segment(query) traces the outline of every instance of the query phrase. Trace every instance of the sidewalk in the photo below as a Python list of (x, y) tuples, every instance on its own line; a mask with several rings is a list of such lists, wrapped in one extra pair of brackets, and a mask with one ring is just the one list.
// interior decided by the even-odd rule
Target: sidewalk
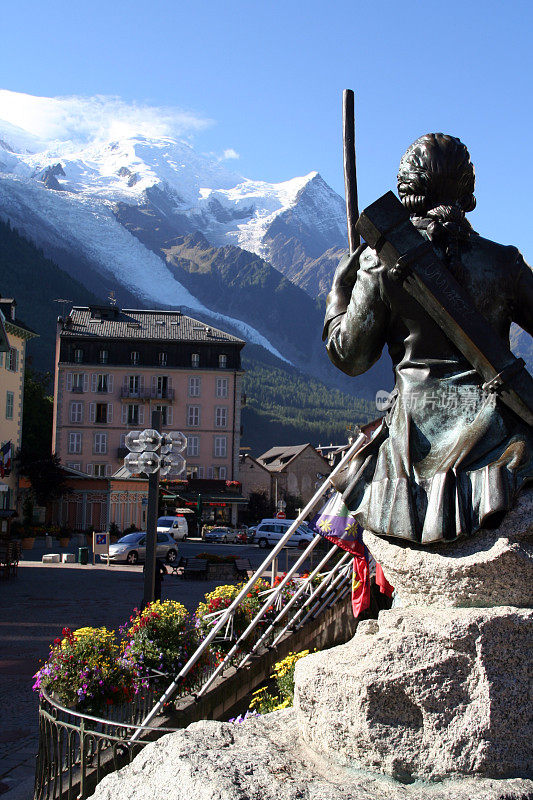
[[(19, 565), (18, 576), (0, 581), (0, 706), (2, 710), (0, 732), (0, 797), (4, 800), (31, 800), (38, 736), (37, 696), (32, 690), (32, 677), (49, 652), (49, 645), (65, 626), (74, 629), (85, 626), (116, 628), (128, 620), (134, 607), (140, 606), (143, 590), (142, 567), (68, 564), (43, 564), (39, 561), (24, 560)], [(162, 599), (174, 599), (184, 604), (189, 611), (194, 611), (206, 592), (213, 590), (219, 581), (184, 581), (169, 574), (163, 582)], [(35, 551), (31, 551), (32, 559), (41, 557)]]

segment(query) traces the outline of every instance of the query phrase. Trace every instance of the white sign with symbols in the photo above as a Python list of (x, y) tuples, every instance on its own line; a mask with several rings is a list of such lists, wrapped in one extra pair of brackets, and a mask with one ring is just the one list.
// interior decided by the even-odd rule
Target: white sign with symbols
[(96, 554), (109, 555), (109, 538), (110, 536), (108, 532), (93, 532), (93, 553)]

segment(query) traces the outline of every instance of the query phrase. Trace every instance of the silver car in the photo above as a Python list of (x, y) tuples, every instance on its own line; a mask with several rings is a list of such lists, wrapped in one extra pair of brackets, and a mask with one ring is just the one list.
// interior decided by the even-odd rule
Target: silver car
[[(144, 562), (146, 555), (146, 531), (130, 533), (124, 536), (115, 543), (110, 545), (109, 550), (109, 559), (110, 563), (123, 562), (130, 564), (136, 564), (139, 562)], [(157, 557), (164, 559), (169, 563), (173, 563), (178, 559), (178, 554), (175, 541), (171, 535), (167, 533), (157, 532), (156, 553)], [(107, 556), (102, 556), (103, 561), (107, 561)]]
[(235, 542), (237, 538), (237, 533), (231, 528), (220, 526), (221, 527), (216, 527), (204, 534), (204, 540), (207, 542)]

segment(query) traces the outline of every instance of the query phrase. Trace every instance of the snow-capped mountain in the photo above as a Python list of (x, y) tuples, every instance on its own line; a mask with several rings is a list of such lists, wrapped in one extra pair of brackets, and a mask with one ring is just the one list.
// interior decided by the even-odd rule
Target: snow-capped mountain
[[(272, 354), (322, 378), (333, 375), (320, 342), (321, 316), (315, 305), (313, 280), (307, 282), (306, 291), (297, 287), (299, 275), (327, 251), (335, 254), (344, 243), (344, 203), (316, 172), (277, 184), (245, 179), (222, 158), (197, 152), (188, 140), (161, 130), (155, 135), (131, 125), (94, 130), (78, 125), (69, 139), (62, 135), (65, 106), (61, 106), (58, 126), (56, 107), (45, 106), (55, 114), (52, 133), (10, 118), (2, 120), (3, 98), (8, 109), (20, 98), (42, 114), (38, 101), (54, 102), (52, 98), (30, 98), (0, 91), (0, 218), (7, 219), (70, 274), (102, 297), (112, 290), (129, 304), (181, 306), (267, 349)], [(257, 291), (268, 284), (276, 305), (265, 314), (270, 299)], [(297, 319), (305, 321), (306, 330), (296, 337)], [(202, 282), (197, 272), (207, 269), (212, 277)], [(205, 238), (191, 247), (191, 238), (200, 234)]]
[[(159, 121), (168, 112), (154, 114), (101, 98), (34, 98), (0, 90), (0, 215), (43, 249), (44, 253), (96, 295), (104, 298), (111, 289), (127, 305), (183, 307), (194, 315), (226, 329), (265, 349), (277, 358), (352, 393), (369, 396), (377, 389), (390, 387), (391, 375), (388, 357), (364, 376), (347, 380), (329, 364), (321, 341), (322, 317), (315, 300), (329, 290), (332, 274), (346, 243), (344, 202), (316, 172), (279, 183), (249, 180), (238, 173), (227, 158), (199, 153), (185, 137)], [(516, 336), (518, 352), (523, 333)]]

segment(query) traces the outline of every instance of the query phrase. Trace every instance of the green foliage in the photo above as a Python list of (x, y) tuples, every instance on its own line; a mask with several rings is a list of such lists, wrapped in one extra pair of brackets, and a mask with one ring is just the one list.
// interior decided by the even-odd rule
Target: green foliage
[(52, 440), (53, 410), (53, 398), (50, 394), (52, 383), (51, 373), (41, 373), (26, 367), (24, 382), (24, 407), (21, 448), (24, 453), (33, 454), (36, 459), (49, 456), (51, 452)]
[(265, 493), (257, 491), (250, 493), (248, 505), (244, 510), (244, 520), (246, 524), (254, 524), (260, 519), (273, 517), (275, 510), (273, 504)]
[(133, 672), (119, 659), (120, 651), (115, 632), (103, 628), (85, 627), (72, 632), (69, 628), (63, 628), (63, 638), (56, 638), (51, 647), (48, 659), (35, 676), (34, 692), (44, 690), (57, 694), (62, 701), (79, 709), (95, 713), (110, 705), (119, 704), (130, 701), (134, 694)]
[(51, 454), (53, 408), (53, 398), (49, 395), (50, 379), (49, 373), (39, 373), (28, 368), (25, 373), (24, 388), (24, 408), (21, 447), (16, 456), (16, 463), (19, 473), (29, 479), (33, 495), (38, 505), (44, 505), (65, 493), (65, 477), (58, 457)]
[(28, 353), (37, 369), (44, 370), (53, 370), (57, 316), (62, 313), (61, 305), (54, 301), (58, 298), (65, 298), (76, 304), (83, 304), (99, 302), (98, 298), (81, 284), (44, 255), (42, 250), (15, 230), (7, 223), (0, 221), (0, 291), (4, 297), (13, 296), (17, 302), (17, 317), (39, 334), (39, 338), (31, 340), (28, 344)]
[[(199, 642), (196, 630), (191, 623), (190, 616), (183, 605), (173, 600), (158, 601), (148, 604), (143, 611), (134, 613), (130, 619), (130, 627), (125, 630), (126, 640), (122, 661), (132, 670), (138, 683), (150, 679), (150, 685), (156, 685), (162, 690), (168, 686), (170, 679), (176, 675), (197, 647)], [(197, 665), (197, 669), (206, 665), (211, 656), (207, 654)], [(188, 677), (189, 682), (194, 680), (195, 670)]]
[(377, 416), (374, 404), (329, 387), (320, 381), (304, 375), (292, 367), (283, 367), (268, 363), (248, 356), (245, 348), (243, 352), (243, 363), (246, 370), (243, 379), (243, 388), (247, 396), (246, 405), (242, 411), (243, 428), (242, 445), (250, 447), (253, 455), (258, 456), (273, 446), (301, 444), (309, 442), (313, 445), (334, 443), (339, 444), (345, 443), (354, 425), (369, 422)]
[(273, 691), (266, 685), (254, 692), (249, 708), (261, 714), (263, 714), (289, 707), (293, 704), (294, 694), (294, 672), (296, 663), (302, 658), (309, 655), (309, 650), (305, 650), (298, 653), (289, 653), (286, 658), (274, 665), (274, 673), (270, 676), (275, 682)]

